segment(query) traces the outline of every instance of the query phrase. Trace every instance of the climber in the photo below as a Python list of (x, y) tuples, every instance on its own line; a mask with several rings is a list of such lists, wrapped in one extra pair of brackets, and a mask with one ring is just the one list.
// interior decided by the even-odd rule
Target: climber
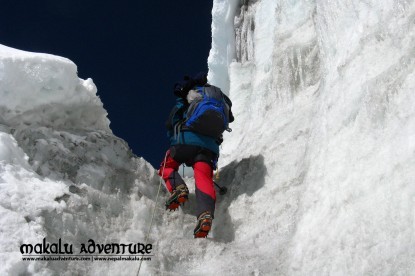
[(171, 194), (165, 205), (167, 210), (175, 210), (187, 201), (189, 192), (186, 184), (178, 173), (179, 166), (183, 163), (193, 167), (196, 187), (197, 215), (197, 225), (194, 231), (194, 238), (206, 237), (211, 228), (214, 215), (216, 196), (213, 181), (213, 172), (216, 168), (217, 160), (219, 156), (219, 145), (223, 142), (222, 133), (226, 130), (230, 131), (228, 124), (234, 120), (231, 110), (232, 102), (219, 88), (207, 83), (207, 74), (201, 72), (192, 77), (185, 76), (183, 81), (174, 84), (174, 93), (176, 97), (176, 103), (172, 110), (166, 123), (170, 146), (160, 167), (159, 174), (165, 182), (167, 188)]

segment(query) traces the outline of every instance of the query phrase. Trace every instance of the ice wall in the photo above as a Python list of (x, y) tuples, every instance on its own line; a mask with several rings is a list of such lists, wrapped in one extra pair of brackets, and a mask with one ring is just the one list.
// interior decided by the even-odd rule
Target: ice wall
[(239, 4), (239, 0), (231, 0), (227, 1), (213, 1), (212, 18), (212, 45), (208, 59), (209, 69), (208, 79), (215, 79), (215, 85), (220, 86), (224, 93), (229, 93), (229, 78), (228, 67), (235, 55), (235, 43), (233, 23), (236, 11)]
[[(415, 22), (415, 1), (314, 1), (262, 0), (258, 1), (241, 1), (234, 22), (234, 61), (229, 66), (230, 96), (234, 103), (235, 122), (232, 127), (234, 131), (225, 137), (220, 163), (225, 171), (236, 164), (249, 161), (252, 168), (232, 177), (238, 177), (238, 181), (227, 178), (232, 189), (239, 189), (238, 197), (233, 198), (228, 208), (230, 223), (234, 228), (234, 238), (221, 253), (221, 259), (243, 259), (243, 267), (231, 264), (233, 273), (267, 275), (408, 275), (414, 271), (415, 139), (415, 77)], [(261, 167), (254, 163), (264, 163), (266, 174), (263, 186), (247, 179)], [(224, 78), (216, 78), (216, 57), (210, 56), (210, 82), (221, 85)], [(218, 259), (210, 259), (210, 266), (220, 265)], [(228, 51), (217, 60), (222, 61), (228, 55)], [(224, 1), (216, 0), (216, 5), (223, 5)]]

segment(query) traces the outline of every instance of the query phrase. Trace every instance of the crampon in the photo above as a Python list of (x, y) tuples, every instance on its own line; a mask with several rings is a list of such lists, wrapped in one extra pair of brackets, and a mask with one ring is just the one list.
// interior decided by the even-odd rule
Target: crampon
[(194, 238), (206, 238), (211, 228), (212, 224), (212, 216), (210, 212), (207, 211), (203, 213), (198, 217), (198, 220), (196, 228), (194, 230)]
[(168, 200), (167, 200), (165, 205), (166, 209), (170, 211), (174, 211), (182, 205), (183, 206), (188, 199), (188, 195), (189, 193), (188, 188), (184, 185), (179, 185), (172, 193)]

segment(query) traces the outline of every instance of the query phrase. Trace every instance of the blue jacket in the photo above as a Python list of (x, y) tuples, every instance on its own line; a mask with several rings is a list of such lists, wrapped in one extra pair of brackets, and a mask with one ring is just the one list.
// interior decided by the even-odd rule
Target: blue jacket
[(174, 127), (176, 123), (185, 118), (185, 113), (188, 106), (186, 102), (183, 98), (177, 98), (176, 103), (171, 112), (168, 120), (166, 124), (168, 131), (167, 135), (169, 139), (171, 145), (183, 144), (199, 146), (210, 150), (218, 156), (219, 154), (219, 144), (217, 143), (215, 138), (207, 136), (188, 130), (181, 130), (179, 133), (174, 131)]

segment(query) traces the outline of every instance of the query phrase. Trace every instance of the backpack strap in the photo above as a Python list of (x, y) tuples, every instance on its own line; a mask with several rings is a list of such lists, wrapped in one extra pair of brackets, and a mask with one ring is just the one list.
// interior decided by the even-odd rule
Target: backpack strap
[(185, 119), (183, 119), (181, 120), (174, 125), (174, 139), (177, 140), (178, 143), (180, 143), (180, 137), (181, 139), (180, 135), (185, 126), (184, 127)]

